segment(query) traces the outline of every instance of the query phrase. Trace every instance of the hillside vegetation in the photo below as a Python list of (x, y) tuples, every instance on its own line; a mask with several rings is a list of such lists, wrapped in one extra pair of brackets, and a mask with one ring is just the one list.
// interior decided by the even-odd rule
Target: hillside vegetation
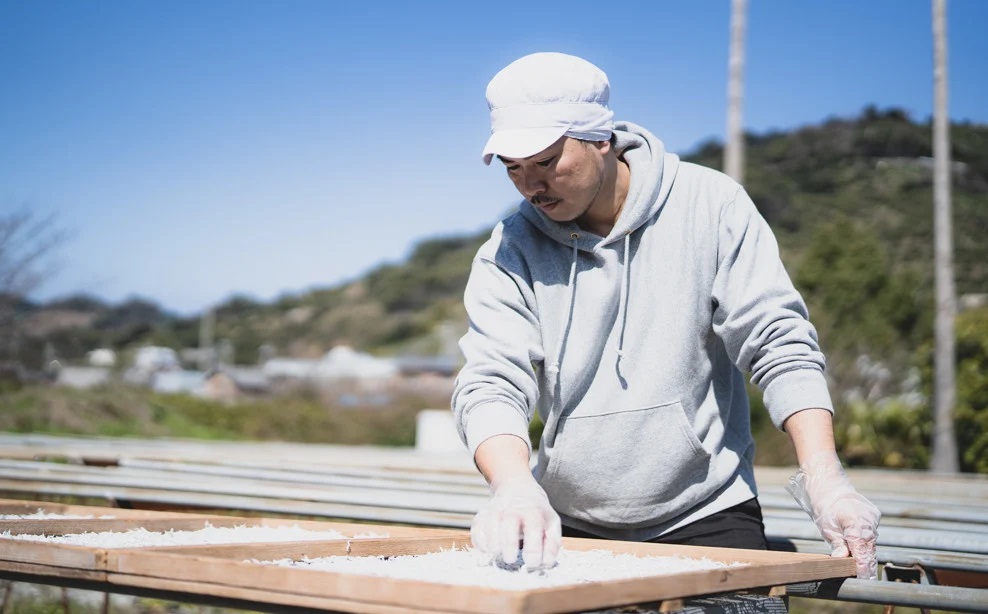
[[(785, 264), (808, 303), (826, 354), (835, 398), (841, 407), (838, 437), (854, 462), (922, 468), (929, 438), (927, 401), (933, 312), (931, 125), (911, 119), (903, 110), (867, 108), (856, 118), (836, 118), (790, 131), (747, 136), (746, 188), (778, 237)], [(417, 244), (406, 261), (379, 266), (362, 277), (338, 286), (285, 296), (268, 304), (237, 296), (220, 305), (216, 315), (216, 338), (230, 340), (238, 363), (255, 363), (261, 344), (271, 345), (280, 356), (314, 357), (341, 343), (382, 355), (406, 352), (435, 353), (445, 346), (440, 330), (464, 331), (466, 324), (461, 299), (473, 255), (490, 230), (475, 235), (431, 238)], [(35, 367), (42, 363), (45, 345), (66, 361), (80, 360), (86, 351), (101, 346), (125, 351), (146, 344), (186, 347), (198, 345), (199, 319), (173, 317), (154, 304), (138, 301), (112, 306), (90, 298), (77, 297), (46, 305), (17, 302), (16, 308), (25, 333), (18, 358)], [(956, 124), (952, 126), (955, 275), (958, 294), (988, 294), (988, 125)], [(960, 368), (959, 404), (968, 408), (968, 449), (988, 430), (988, 394), (980, 366), (988, 344), (982, 336), (987, 318), (984, 307), (965, 314), (959, 353), (970, 350), (969, 366)], [(683, 158), (715, 168), (722, 166), (722, 145), (711, 141)], [(964, 465), (970, 469), (978, 464), (973, 458)]]

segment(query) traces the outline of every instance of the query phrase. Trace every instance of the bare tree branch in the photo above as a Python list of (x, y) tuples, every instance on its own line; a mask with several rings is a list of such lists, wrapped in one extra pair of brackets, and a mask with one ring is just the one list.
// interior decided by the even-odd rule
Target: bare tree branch
[(0, 360), (19, 360), (24, 299), (55, 273), (57, 266), (53, 259), (55, 251), (68, 239), (68, 234), (59, 227), (55, 213), (40, 217), (28, 205), (8, 214), (0, 214)]
[(23, 298), (38, 287), (55, 273), (57, 266), (53, 259), (55, 250), (68, 239), (68, 233), (58, 227), (56, 214), (51, 214), (41, 217), (28, 207), (24, 207), (5, 216), (0, 216), (0, 294)]

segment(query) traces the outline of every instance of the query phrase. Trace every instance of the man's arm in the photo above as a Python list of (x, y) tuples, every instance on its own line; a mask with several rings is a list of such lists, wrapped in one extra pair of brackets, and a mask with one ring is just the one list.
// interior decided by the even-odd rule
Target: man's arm
[(528, 568), (553, 566), (559, 547), (561, 525), (544, 492), (532, 476), (529, 463), (528, 425), (534, 413), (538, 390), (534, 365), (543, 360), (538, 316), (530, 307), (535, 301), (528, 283), (514, 271), (523, 270), (522, 263), (512, 261), (510, 249), (503, 253), (499, 246), (500, 225), (475, 259), (464, 295), (464, 304), (470, 319), (470, 328), (459, 344), (466, 361), (457, 378), (452, 403), (460, 434), (491, 487), (491, 498), (479, 510), (472, 523), (471, 536), (475, 547), (510, 565), (516, 563), (522, 542), (522, 559)]
[(875, 542), (880, 515), (877, 509), (852, 487), (835, 452), (831, 412), (833, 405), (823, 372), (825, 361), (805, 304), (783, 266), (774, 235), (744, 190), (739, 187), (732, 200), (722, 206), (718, 231), (718, 265), (712, 289), (714, 305), (713, 328), (738, 368), (752, 373), (751, 381), (763, 391), (763, 399), (774, 425), (789, 432), (801, 464), (788, 489), (816, 523), (822, 535), (832, 546), (834, 556), (854, 555), (860, 577), (876, 576)]
[(814, 408), (793, 413), (784, 423), (783, 428), (790, 438), (794, 446), (799, 464), (802, 465), (809, 461), (812, 457), (822, 452), (835, 452), (835, 445), (832, 415), (828, 410)]
[(475, 456), (475, 463), (493, 489), (504, 483), (524, 477), (531, 477), (528, 445), (518, 437), (513, 435), (499, 435), (487, 439), (478, 446)]
[(843, 469), (836, 453), (831, 412), (814, 408), (793, 413), (784, 423), (784, 427), (793, 442), (801, 469), (791, 478), (787, 489), (816, 523), (823, 537), (832, 546), (832, 556), (841, 557), (851, 555), (855, 558), (858, 578), (877, 578), (877, 560), (876, 555), (877, 529), (881, 515), (877, 507), (855, 490)]
[(552, 508), (545, 493), (531, 474), (528, 443), (515, 435), (496, 435), (485, 440), (478, 446), (475, 456), (476, 464), (491, 486), (493, 498), (476, 514), (471, 527), (471, 538), (474, 546), (483, 551), (497, 555), (509, 566), (517, 560), (520, 542), (523, 562), (529, 568), (548, 568), (554, 566), (560, 545), (561, 527), (559, 516)]

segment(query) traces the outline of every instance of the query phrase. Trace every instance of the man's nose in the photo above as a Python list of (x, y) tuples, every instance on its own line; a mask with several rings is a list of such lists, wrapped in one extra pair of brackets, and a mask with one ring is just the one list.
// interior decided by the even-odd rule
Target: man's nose
[(529, 170), (524, 173), (523, 180), (523, 188), (526, 195), (530, 197), (543, 193), (547, 187), (545, 182), (539, 173), (534, 170)]

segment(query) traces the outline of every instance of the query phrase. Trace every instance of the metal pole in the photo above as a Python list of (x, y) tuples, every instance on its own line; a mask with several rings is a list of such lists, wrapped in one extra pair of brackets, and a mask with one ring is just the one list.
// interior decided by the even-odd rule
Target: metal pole
[(215, 311), (213, 307), (209, 307), (204, 312), (200, 320), (199, 343), (199, 355), (198, 366), (199, 370), (204, 372), (212, 370), (216, 367), (216, 350), (214, 342), (215, 322)]
[(947, 59), (946, 0), (933, 0), (934, 76), (934, 141), (933, 145), (934, 163), (934, 252), (936, 308), (935, 333), (934, 428), (930, 469), (935, 472), (954, 473), (958, 471), (958, 453), (954, 431), (953, 416), (956, 394), (956, 382), (954, 321), (956, 310), (952, 260), (951, 185), (951, 157), (947, 97)]
[(791, 596), (923, 608), (929, 608), (961, 612), (985, 612), (988, 608), (988, 589), (978, 589), (933, 585), (856, 579), (849, 578), (797, 584), (787, 586), (787, 594)]
[(742, 120), (744, 48), (746, 21), (747, 0), (732, 0), (731, 25), (731, 37), (729, 59), (728, 106), (725, 154), (725, 173), (740, 183), (743, 181), (745, 159), (744, 150), (744, 138)]

